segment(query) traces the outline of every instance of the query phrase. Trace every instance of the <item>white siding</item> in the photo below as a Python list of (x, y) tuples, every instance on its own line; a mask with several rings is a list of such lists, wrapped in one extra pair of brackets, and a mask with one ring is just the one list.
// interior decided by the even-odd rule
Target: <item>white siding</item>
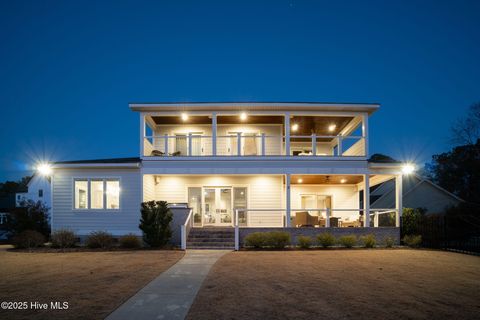
[[(249, 208), (260, 209), (284, 209), (283, 200), (284, 196), (283, 185), (283, 177), (279, 175), (275, 176), (264, 175), (260, 176), (192, 176), (162, 175), (164, 176), (158, 176), (159, 182), (156, 187), (156, 200), (162, 200), (173, 203), (184, 202), (188, 202), (187, 196), (188, 186), (247, 186), (248, 190), (247, 199)], [(250, 222), (260, 226), (281, 226), (284, 212), (278, 211), (272, 212), (253, 212), (248, 216), (251, 218)]]
[(363, 138), (356, 142), (350, 147), (341, 154), (344, 156), (364, 156), (365, 154), (365, 142)]
[(143, 175), (143, 202), (156, 200), (155, 193), (155, 177), (152, 175)]
[[(129, 233), (142, 234), (138, 228), (140, 216), (140, 206), (142, 191), (140, 169), (56, 169), (53, 179), (53, 209), (52, 230), (57, 230), (61, 228), (68, 228), (73, 230), (79, 235), (88, 235), (91, 231), (105, 230), (117, 236)], [(120, 210), (73, 210), (73, 182), (75, 178), (120, 178)]]

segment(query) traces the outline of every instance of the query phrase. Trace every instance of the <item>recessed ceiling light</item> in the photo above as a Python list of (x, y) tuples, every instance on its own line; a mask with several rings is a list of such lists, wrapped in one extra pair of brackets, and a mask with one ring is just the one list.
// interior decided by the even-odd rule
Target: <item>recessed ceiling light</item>
[(242, 120), (246, 120), (247, 118), (247, 114), (244, 112), (243, 111), (240, 115), (240, 119)]
[(342, 178), (340, 181), (342, 184), (347, 182), (347, 179)]
[(328, 126), (328, 128), (329, 132), (333, 132), (336, 128), (336, 124), (332, 124)]
[(299, 178), (297, 181), (297, 183), (302, 183), (303, 181), (303, 179)]
[(293, 132), (294, 131), (297, 131), (299, 127), (299, 125), (295, 123), (296, 124), (293, 124), (291, 128)]
[(184, 113), (182, 113), (181, 117), (183, 121), (187, 121), (189, 117), (188, 114)]

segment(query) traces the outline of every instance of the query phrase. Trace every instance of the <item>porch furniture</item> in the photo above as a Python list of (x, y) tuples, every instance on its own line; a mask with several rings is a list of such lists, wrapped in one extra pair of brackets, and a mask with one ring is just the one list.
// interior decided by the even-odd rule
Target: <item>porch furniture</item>
[(326, 219), (324, 218), (319, 218), (319, 219), (318, 223), (319, 227), (326, 227)]
[(339, 227), (339, 222), (340, 218), (336, 217), (330, 217), (330, 227)]
[(361, 224), (359, 220), (355, 220), (353, 221), (342, 221), (341, 223), (341, 227), (361, 227)]
[(302, 211), (300, 212), (296, 212), (296, 213), (292, 220), (292, 225), (296, 226), (297, 227), (304, 227), (308, 226), (312, 227), (316, 225), (318, 225), (319, 222), (318, 217), (312, 216), (306, 211)]
[(177, 151), (169, 154), (171, 155), (169, 156), (180, 156), (181, 155), (181, 151)]
[(161, 156), (165, 155), (165, 153), (161, 151), (157, 150), (152, 150), (151, 152), (151, 156)]

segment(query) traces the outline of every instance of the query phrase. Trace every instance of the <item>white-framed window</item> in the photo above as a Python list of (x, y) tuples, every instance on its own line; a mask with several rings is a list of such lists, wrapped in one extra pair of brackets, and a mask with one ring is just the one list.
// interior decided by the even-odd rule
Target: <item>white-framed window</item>
[(74, 179), (74, 209), (81, 210), (91, 209), (92, 210), (118, 210), (120, 207), (120, 179), (105, 179), (94, 178), (90, 179)]

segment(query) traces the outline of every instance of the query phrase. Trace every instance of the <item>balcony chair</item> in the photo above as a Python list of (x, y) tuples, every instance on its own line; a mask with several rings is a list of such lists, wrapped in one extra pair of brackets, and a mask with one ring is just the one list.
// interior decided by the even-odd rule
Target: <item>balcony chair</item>
[(157, 150), (152, 150), (151, 152), (151, 156), (164, 156), (165, 154), (164, 152)]

